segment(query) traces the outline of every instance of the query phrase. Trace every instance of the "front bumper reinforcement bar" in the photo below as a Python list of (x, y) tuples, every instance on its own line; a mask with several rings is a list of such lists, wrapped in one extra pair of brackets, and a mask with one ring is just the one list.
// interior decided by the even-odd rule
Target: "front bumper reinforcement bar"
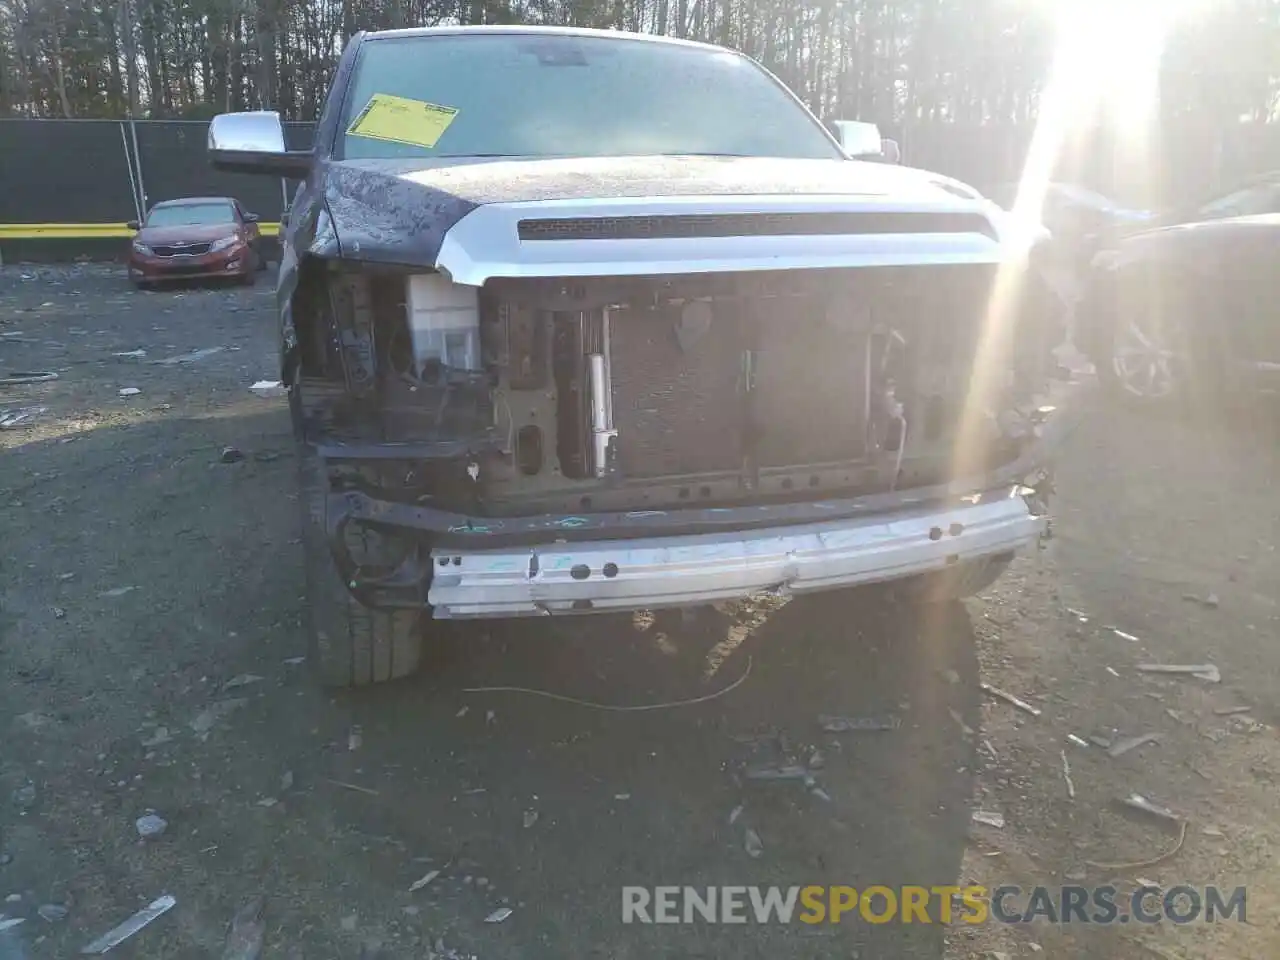
[(702, 604), (770, 590), (787, 594), (873, 583), (941, 570), (955, 563), (1016, 552), (1035, 545), (1048, 529), (1048, 517), (1037, 515), (1016, 487), (999, 499), (950, 507), (932, 507), (825, 523), (698, 536), (647, 538), (492, 549), (432, 550), (435, 572), (427, 597), (436, 619), (509, 617)]

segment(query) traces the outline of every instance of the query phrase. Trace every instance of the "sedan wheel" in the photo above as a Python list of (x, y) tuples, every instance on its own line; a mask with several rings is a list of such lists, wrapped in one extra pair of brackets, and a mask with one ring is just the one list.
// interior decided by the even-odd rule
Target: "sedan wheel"
[(1175, 361), (1173, 351), (1169, 349), (1166, 337), (1148, 320), (1133, 318), (1116, 329), (1110, 361), (1114, 382), (1122, 391), (1139, 400), (1150, 402), (1166, 399), (1174, 394), (1176, 387)]

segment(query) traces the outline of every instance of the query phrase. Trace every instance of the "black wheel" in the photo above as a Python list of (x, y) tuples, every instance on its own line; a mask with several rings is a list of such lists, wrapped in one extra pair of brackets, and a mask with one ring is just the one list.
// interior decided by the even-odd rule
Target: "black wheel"
[(1185, 387), (1185, 378), (1176, 359), (1170, 329), (1158, 321), (1153, 311), (1137, 307), (1126, 316), (1116, 317), (1101, 336), (1102, 355), (1098, 363), (1099, 379), (1109, 395), (1132, 404), (1145, 407), (1166, 406), (1179, 400)]
[(1190, 271), (1180, 276), (1167, 271), (1139, 271), (1103, 280), (1088, 301), (1091, 342), (1089, 351), (1105, 394), (1116, 401), (1132, 407), (1180, 413), (1206, 412), (1219, 408), (1232, 386), (1226, 381), (1220, 341), (1215, 334), (1215, 306), (1207, 293), (1213, 285)]
[[(299, 444), (299, 500), (302, 516), (307, 591), (305, 620), (311, 665), (323, 685), (338, 687), (357, 687), (394, 680), (414, 673), (421, 663), (424, 620), (423, 611), (408, 609), (377, 609), (364, 606), (350, 591), (338, 571), (325, 532), (325, 504), (329, 483), (325, 462), (304, 444)], [(390, 547), (372, 532), (351, 533), (361, 541), (357, 546), (363, 563)]]

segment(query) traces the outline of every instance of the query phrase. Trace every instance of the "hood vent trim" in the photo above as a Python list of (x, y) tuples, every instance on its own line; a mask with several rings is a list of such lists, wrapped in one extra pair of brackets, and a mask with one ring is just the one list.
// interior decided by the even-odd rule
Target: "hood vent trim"
[(892, 212), (850, 212), (707, 214), (520, 219), (516, 225), (520, 241), (653, 240), (766, 236), (928, 234), (976, 234), (998, 240), (994, 226), (986, 216), (977, 213), (896, 211)]

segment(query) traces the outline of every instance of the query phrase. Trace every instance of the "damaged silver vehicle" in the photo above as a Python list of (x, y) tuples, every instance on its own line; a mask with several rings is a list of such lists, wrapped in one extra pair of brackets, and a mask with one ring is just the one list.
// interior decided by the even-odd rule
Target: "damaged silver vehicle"
[(209, 128), (211, 159), (221, 169), (300, 179), (283, 239), (279, 289), (282, 369), (299, 444), (313, 660), (327, 683), (362, 686), (415, 670), (435, 620), (575, 614), (705, 604), (766, 591), (794, 593), (891, 582), (923, 598), (964, 596), (991, 584), (1015, 554), (1046, 536), (1047, 465), (1062, 419), (1045, 403), (1058, 304), (1035, 274), (1036, 245), (972, 189), (945, 177), (848, 152), (783, 84), (748, 57), (713, 46), (622, 33), (527, 27), (459, 27), (357, 34), (343, 53), (309, 153), (288, 152), (275, 113), (223, 114)]

